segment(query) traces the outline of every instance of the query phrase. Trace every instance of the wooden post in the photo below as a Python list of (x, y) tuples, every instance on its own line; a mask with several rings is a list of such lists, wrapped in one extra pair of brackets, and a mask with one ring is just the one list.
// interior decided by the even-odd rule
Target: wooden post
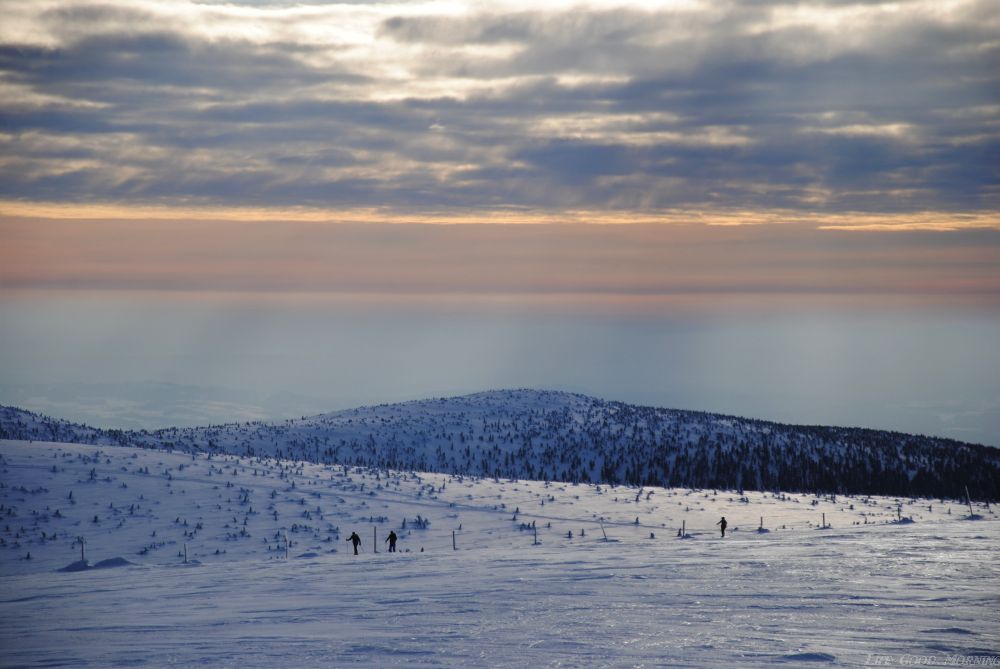
[(534, 537), (533, 541), (533, 545), (538, 545), (537, 534), (537, 527), (533, 525)]
[(897, 506), (897, 520), (900, 521), (902, 520), (901, 511), (901, 504)]
[(285, 547), (285, 556), (287, 560), (289, 556), (289, 554), (290, 542), (287, 533), (288, 532), (284, 533)]
[(967, 497), (967, 503), (969, 507), (969, 513), (971, 519), (974, 515), (973, 508), (971, 502), (971, 497), (967, 486), (966, 484), (965, 489)]
[(760, 524), (759, 529), (762, 530), (763, 530), (763, 516), (761, 516), (760, 519)]
[(827, 526), (825, 518), (825, 513), (823, 513), (822, 516), (822, 528), (824, 528), (824, 530)]
[(377, 527), (373, 525), (373, 551), (374, 553), (378, 553), (377, 546)]
[(608, 541), (608, 540), (603, 524), (603, 520), (599, 520), (600, 524), (604, 538), (604, 541)]
[(85, 540), (81, 535), (78, 539), (80, 544), (81, 556), (80, 561), (85, 563)]
[(183, 545), (183, 551), (184, 555), (183, 560), (184, 564), (188, 564), (188, 549), (186, 541)]
[(456, 537), (456, 533), (454, 529), (452, 532), (453, 546), (453, 550), (457, 550)]
[(681, 537), (682, 538), (686, 537), (686, 520), (682, 520)]

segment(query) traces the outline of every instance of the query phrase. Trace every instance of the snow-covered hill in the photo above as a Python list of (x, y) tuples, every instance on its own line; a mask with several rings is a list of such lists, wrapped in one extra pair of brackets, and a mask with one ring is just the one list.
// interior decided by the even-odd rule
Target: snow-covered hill
[(249, 423), (149, 431), (101, 430), (55, 420), (11, 408), (0, 409), (0, 437), (24, 439), (178, 449), (191, 452), (231, 453), (250, 457), (263, 455), (316, 462), (473, 475), (566, 481), (710, 488), (964, 497), (966, 485), (975, 499), (1000, 499), (1000, 449), (943, 439), (856, 428), (786, 425), (745, 418), (631, 405), (562, 392), (508, 389), (458, 397), (365, 407), (274, 423)]
[[(927, 499), (714, 491), (483, 478), (276, 460), (272, 458), (40, 442), (0, 441), (0, 667), (223, 666), (256, 667), (403, 666), (527, 667), (532, 666), (859, 666), (872, 654), (887, 656), (991, 657), (1000, 645), (994, 623), (1000, 524), (994, 508), (976, 503), (972, 522), (966, 505)], [(345, 538), (354, 530), (362, 537), (362, 553), (355, 558)], [(399, 553), (389, 555), (384, 541), (390, 530), (399, 534)], [(724, 514), (730, 523), (724, 540), (715, 524)], [(82, 538), (88, 568), (80, 564)]]

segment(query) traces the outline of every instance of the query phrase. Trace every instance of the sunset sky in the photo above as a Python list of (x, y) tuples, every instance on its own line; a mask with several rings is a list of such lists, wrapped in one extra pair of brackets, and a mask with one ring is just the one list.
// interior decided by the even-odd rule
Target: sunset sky
[(1000, 12), (994, 0), (458, 2), (87, 0), (0, 0), (0, 368), (0, 400), (96, 423), (147, 424), (188, 418), (139, 405), (137, 386), (197, 389), (233, 418), (277, 416), (274, 394), (301, 394), (310, 411), (523, 384), (568, 389), (610, 398), (800, 422), (868, 425), (1000, 444)]

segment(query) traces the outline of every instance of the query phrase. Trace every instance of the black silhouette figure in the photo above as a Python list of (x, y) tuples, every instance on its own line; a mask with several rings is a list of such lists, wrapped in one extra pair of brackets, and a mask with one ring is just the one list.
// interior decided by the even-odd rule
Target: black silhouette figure
[(389, 552), (396, 552), (396, 548), (397, 536), (394, 531), (390, 531), (389, 535), (385, 541), (389, 543)]
[(719, 525), (721, 530), (721, 537), (724, 538), (726, 529), (728, 524), (724, 516), (715, 525)]
[(353, 544), (354, 551), (354, 555), (358, 555), (358, 549), (361, 542), (360, 538), (356, 532), (352, 532), (351, 536), (346, 540)]

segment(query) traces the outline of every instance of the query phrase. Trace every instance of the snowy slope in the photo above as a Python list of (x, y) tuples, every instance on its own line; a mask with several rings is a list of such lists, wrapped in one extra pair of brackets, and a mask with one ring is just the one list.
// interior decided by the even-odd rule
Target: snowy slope
[(0, 437), (54, 441), (124, 445), (283, 458), (411, 470), (566, 481), (736, 489), (930, 495), (955, 498), (964, 497), (966, 485), (974, 499), (1000, 499), (1000, 449), (942, 439), (862, 429), (787, 425), (721, 415), (630, 405), (561, 392), (507, 389), (459, 397), (366, 407), (275, 423), (250, 423), (137, 432), (105, 431), (58, 421), (11, 408), (0, 408)]
[[(967, 506), (933, 500), (726, 492), (487, 479), (141, 449), (0, 441), (0, 667), (227, 666), (237, 667), (422, 666), (524, 667), (533, 666), (859, 666), (871, 655), (996, 656), (1000, 643), (996, 622), (1000, 524), (992, 508), (976, 505), (980, 520), (969, 521)], [(118, 568), (57, 572), (79, 559), (81, 535), (90, 565), (109, 560)], [(387, 554), (381, 541), (391, 528), (400, 535), (400, 554)], [(363, 537), (363, 555), (352, 556), (344, 539), (353, 530)], [(720, 540), (714, 523), (723, 514), (730, 520), (730, 536)], [(373, 531), (381, 552), (373, 553)]]
[(681, 489), (544, 482), (383, 470), (224, 455), (34, 442), (1, 441), (0, 560), (4, 574), (58, 569), (79, 558), (78, 537), (83, 536), (90, 561), (119, 557), (141, 564), (177, 564), (187, 543), (189, 559), (210, 562), (284, 557), (285, 535), (290, 539), (290, 553), (342, 551), (349, 533), (363, 526), (365, 545), (370, 547), (372, 527), (383, 542), (390, 528), (401, 532), (400, 551), (452, 548), (452, 529), (461, 548), (514, 549), (538, 540), (568, 542), (601, 534), (601, 528), (623, 540), (675, 537), (681, 527), (693, 538), (718, 533), (714, 523), (724, 514), (730, 521), (730, 533), (757, 531), (761, 525), (772, 532), (801, 531), (826, 525), (841, 527), (887, 523), (904, 517), (922, 521), (946, 521), (969, 515), (965, 504), (915, 498), (857, 497)]

